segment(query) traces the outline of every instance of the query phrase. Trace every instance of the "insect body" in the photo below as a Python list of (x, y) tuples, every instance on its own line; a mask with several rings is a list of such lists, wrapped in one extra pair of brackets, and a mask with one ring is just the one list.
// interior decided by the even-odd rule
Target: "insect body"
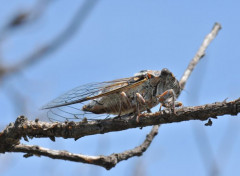
[[(60, 117), (66, 117), (68, 120), (68, 115), (74, 116), (76, 119), (83, 118), (91, 113), (92, 114), (111, 114), (120, 116), (123, 115), (133, 113), (139, 114), (144, 111), (150, 112), (150, 109), (160, 103), (161, 103), (161, 106), (173, 108), (173, 111), (175, 106), (179, 106), (182, 104), (180, 102), (176, 102), (176, 98), (179, 94), (181, 89), (178, 81), (171, 72), (167, 69), (163, 69), (160, 71), (145, 70), (135, 74), (133, 77), (120, 79), (112, 81), (99, 83), (94, 83), (81, 86), (76, 88), (54, 100), (42, 108), (45, 109), (51, 109), (52, 113)], [(62, 108), (71, 106), (75, 104), (82, 104), (77, 110), (75, 107), (69, 108), (80, 112), (73, 113), (69, 110), (62, 110)], [(52, 111), (58, 109), (60, 114)]]

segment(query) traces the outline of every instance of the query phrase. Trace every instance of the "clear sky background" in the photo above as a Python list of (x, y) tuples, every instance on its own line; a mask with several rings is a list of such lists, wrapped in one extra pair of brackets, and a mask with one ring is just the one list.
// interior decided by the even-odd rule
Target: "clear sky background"
[[(0, 85), (0, 128), (2, 129), (9, 123), (14, 121), (18, 115), (23, 114), (32, 119), (39, 117), (43, 120), (47, 120), (39, 108), (48, 101), (77, 86), (91, 82), (106, 81), (124, 77), (128, 77), (143, 69), (160, 70), (165, 67), (170, 70), (180, 79), (189, 62), (198, 50), (204, 38), (211, 30), (215, 22), (220, 22), (222, 29), (206, 51), (206, 55), (196, 67), (179, 99), (186, 106), (200, 105), (226, 99), (231, 100), (238, 98), (240, 93), (240, 1), (236, 0), (195, 1), (185, 0), (180, 1), (152, 0), (143, 1), (135, 0), (98, 0), (92, 10), (69, 40), (52, 53), (43, 57), (39, 61), (24, 69), (16, 75), (9, 77), (4, 77)], [(146, 152), (140, 157), (135, 157), (120, 163), (114, 168), (109, 171), (96, 166), (35, 156), (25, 159), (22, 153), (9, 153), (0, 155), (0, 175), (6, 176), (13, 175), (97, 175), (101, 176), (110, 175), (162, 175), (166, 176), (183, 175), (219, 175), (223, 176), (240, 174), (240, 134), (240, 121), (239, 116), (223, 116), (213, 121), (213, 127), (204, 126), (205, 122), (193, 121), (162, 125), (157, 136)], [(0, 58), (1, 64), (10, 65), (18, 62), (30, 54), (34, 50), (50, 42), (65, 29), (84, 2), (83, 0), (61, 1), (54, 0), (49, 2), (42, 12), (40, 16), (28, 24), (6, 32), (0, 46)], [(135, 129), (85, 137), (76, 141), (69, 139), (65, 140), (58, 138), (53, 142), (48, 139), (34, 139), (24, 143), (89, 155), (107, 155), (130, 149), (140, 144), (152, 127), (146, 127), (141, 130)], [(4, 28), (8, 22), (17, 12), (34, 9), (38, 1), (28, 0), (14, 0), (8, 1), (0, 0), (0, 29)], [(156, 107), (153, 111), (157, 111)]]

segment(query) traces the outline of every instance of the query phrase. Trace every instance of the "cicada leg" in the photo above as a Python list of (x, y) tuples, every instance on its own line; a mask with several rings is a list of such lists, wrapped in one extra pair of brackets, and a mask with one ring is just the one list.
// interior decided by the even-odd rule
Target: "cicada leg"
[(139, 109), (139, 105), (141, 104), (144, 105), (148, 113), (151, 113), (151, 111), (147, 106), (146, 102), (142, 95), (140, 93), (136, 93), (137, 106), (136, 109), (137, 116), (136, 121), (139, 122), (139, 118), (141, 113)]
[(137, 101), (143, 105), (144, 105), (146, 110), (147, 110), (148, 113), (151, 113), (151, 111), (148, 107), (145, 100), (141, 94), (140, 93), (136, 93)]
[[(135, 111), (136, 115), (137, 116), (136, 121), (139, 122), (139, 118), (141, 113), (140, 110), (140, 105), (144, 105), (146, 110), (147, 110), (148, 113), (152, 112), (151, 111), (147, 106), (146, 102), (142, 95), (140, 93), (136, 93), (136, 104), (135, 109), (136, 107)], [(130, 102), (130, 101), (125, 92), (121, 92), (120, 95), (121, 95), (121, 99), (119, 111), (118, 116), (119, 117), (121, 116), (122, 108), (123, 110), (123, 105), (126, 104), (131, 107), (134, 105)]]
[(127, 96), (125, 92), (121, 92), (120, 94), (121, 96), (120, 109), (119, 110), (118, 117), (120, 117), (122, 112), (122, 108), (124, 103), (129, 104), (127, 105), (131, 106), (131, 104), (128, 97)]
[[(171, 109), (174, 113), (175, 114), (176, 114), (175, 107), (179, 107), (183, 105), (181, 104), (183, 103), (176, 101), (176, 95), (173, 89), (168, 89), (170, 90), (167, 90), (160, 95), (157, 96), (158, 100), (161, 104), (159, 110), (160, 111), (161, 111), (161, 107), (164, 106), (164, 107), (171, 108)], [(171, 101), (168, 100), (171, 98)]]

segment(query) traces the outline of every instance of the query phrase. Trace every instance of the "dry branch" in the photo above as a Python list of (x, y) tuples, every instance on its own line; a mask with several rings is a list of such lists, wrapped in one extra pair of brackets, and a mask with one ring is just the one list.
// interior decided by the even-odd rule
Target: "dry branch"
[(182, 89), (184, 89), (186, 82), (190, 76), (193, 70), (197, 64), (200, 60), (200, 59), (204, 57), (205, 53), (206, 50), (208, 46), (211, 42), (216, 36), (221, 28), (221, 25), (219, 23), (215, 23), (212, 29), (212, 30), (205, 38), (199, 49), (194, 57), (190, 62), (182, 77), (179, 82)]
[[(237, 115), (240, 111), (240, 98), (233, 101), (227, 102), (226, 101), (192, 107), (184, 107), (177, 110), (175, 115), (167, 110), (149, 114), (142, 114), (139, 123), (137, 122), (135, 118), (131, 116), (124, 119), (109, 119), (86, 122), (53, 123), (36, 121), (29, 121), (23, 116), (18, 117), (15, 123), (11, 123), (4, 131), (0, 133), (0, 153), (9, 152), (21, 152), (46, 156), (56, 159), (62, 159), (99, 165), (109, 169), (114, 166), (119, 162), (127, 159), (133, 156), (139, 156), (145, 151), (150, 144), (153, 138), (157, 133), (158, 127), (155, 125), (192, 120), (206, 120), (210, 118), (217, 118), (217, 116), (228, 115)], [(28, 137), (34, 137), (38, 138), (43, 137), (54, 137), (73, 138), (77, 139), (84, 136), (96, 134), (101, 134), (109, 132), (126, 130), (132, 128), (149, 126), (154, 124), (155, 126), (142, 145), (133, 149), (117, 154), (113, 154), (109, 156), (87, 156), (76, 154), (72, 154), (66, 151), (58, 151), (46, 149), (36, 146), (31, 146), (19, 144), (22, 136), (26, 141)]]
[(118, 162), (129, 159), (130, 158), (134, 156), (141, 156), (144, 151), (148, 148), (151, 143), (153, 138), (157, 135), (158, 129), (158, 125), (156, 125), (151, 131), (148, 135), (143, 144), (131, 150), (128, 150), (121, 153), (114, 153), (109, 156), (90, 156), (79, 154), (75, 154), (65, 151), (52, 150), (37, 146), (33, 146), (20, 144), (15, 146), (11, 149), (11, 151), (16, 152), (20, 152), (27, 153), (27, 154), (23, 156), (28, 157), (34, 155), (41, 156), (45, 156), (49, 157), (53, 159), (60, 159), (72, 161), (85, 163), (97, 165), (101, 166), (107, 169), (110, 169), (115, 166)]
[(162, 111), (154, 113), (146, 113), (141, 115), (137, 123), (135, 115), (124, 118), (118, 118), (98, 120), (94, 121), (82, 122), (54, 122), (32, 121), (23, 116), (18, 117), (15, 123), (10, 123), (3, 132), (0, 133), (0, 140), (3, 141), (7, 140), (11, 138), (15, 139), (20, 138), (25, 136), (39, 138), (60, 137), (67, 138), (71, 138), (78, 139), (82, 137), (92, 135), (125, 130), (133, 128), (143, 127), (162, 124), (166, 124), (170, 123), (187, 121), (192, 120), (200, 120), (204, 121), (210, 118), (216, 118), (217, 116), (228, 115), (237, 115), (240, 110), (240, 98), (233, 101), (226, 102), (226, 101), (203, 105), (199, 106), (189, 107), (184, 107), (177, 109), (175, 114), (166, 109)]

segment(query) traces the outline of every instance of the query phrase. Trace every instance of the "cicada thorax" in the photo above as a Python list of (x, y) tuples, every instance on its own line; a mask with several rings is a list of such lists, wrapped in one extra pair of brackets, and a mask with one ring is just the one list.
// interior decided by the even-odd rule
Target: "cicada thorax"
[(168, 76), (160, 78), (160, 81), (158, 85), (157, 86), (155, 96), (161, 95), (164, 91), (171, 89), (172, 89), (177, 93), (175, 94), (179, 94), (179, 87), (178, 80), (173, 77)]

